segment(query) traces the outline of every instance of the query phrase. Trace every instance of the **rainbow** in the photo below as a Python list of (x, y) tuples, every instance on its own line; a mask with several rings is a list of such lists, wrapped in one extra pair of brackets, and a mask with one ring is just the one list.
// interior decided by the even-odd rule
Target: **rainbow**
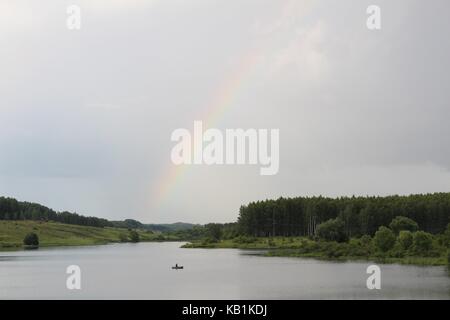
[[(223, 115), (233, 106), (233, 102), (256, 64), (258, 56), (252, 51), (248, 51), (239, 61), (236, 68), (222, 81), (212, 101), (206, 109), (204, 116), (193, 120), (202, 120), (204, 130), (209, 128), (216, 124)], [(189, 165), (178, 165), (170, 164), (169, 168), (167, 169), (159, 180), (153, 193), (152, 202), (152, 207), (159, 207), (164, 203), (172, 191), (185, 175)]]

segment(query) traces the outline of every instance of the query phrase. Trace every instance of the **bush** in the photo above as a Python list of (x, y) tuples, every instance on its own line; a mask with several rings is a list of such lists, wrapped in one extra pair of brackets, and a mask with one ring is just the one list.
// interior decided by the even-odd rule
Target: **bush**
[(398, 237), (398, 241), (402, 249), (407, 250), (412, 246), (413, 242), (413, 234), (411, 231), (405, 230), (401, 230)]
[(402, 258), (406, 256), (408, 252), (404, 250), (400, 244), (398, 242), (389, 252), (389, 257), (400, 258)]
[(396, 239), (394, 234), (389, 228), (382, 226), (381, 226), (375, 234), (374, 238), (373, 240), (375, 245), (380, 251), (385, 252), (389, 251), (394, 246), (395, 242)]
[(128, 238), (126, 234), (122, 233), (120, 234), (119, 235), (119, 241), (122, 242), (128, 242)]
[(405, 230), (409, 231), (414, 232), (418, 230), (418, 224), (413, 220), (409, 218), (402, 216), (398, 216), (393, 219), (389, 225), (390, 229), (396, 234), (398, 235), (400, 231)]
[(157, 235), (154, 239), (157, 241), (162, 241), (166, 240), (166, 237), (162, 234), (161, 233)]
[(432, 235), (423, 231), (418, 231), (413, 234), (413, 243), (414, 249), (417, 253), (421, 253), (423, 254), (428, 252), (432, 247), (432, 243), (433, 239)]
[(217, 243), (220, 241), (211, 237), (205, 237), (207, 238), (202, 239), (201, 243), (204, 247), (205, 246)]
[(345, 227), (343, 221), (339, 219), (331, 219), (319, 225), (316, 232), (318, 238), (324, 240), (328, 241), (345, 242), (349, 240), (345, 232)]
[(136, 243), (140, 241), (140, 237), (137, 231), (133, 230), (132, 229), (129, 233), (129, 238), (131, 242)]
[(446, 230), (444, 234), (444, 241), (446, 246), (450, 248), (450, 222), (447, 226)]
[(256, 242), (258, 240), (254, 237), (246, 236), (239, 236), (235, 238), (234, 237), (233, 241), (240, 244), (247, 244)]
[(366, 247), (371, 245), (372, 239), (370, 235), (363, 235), (360, 239), (360, 243), (362, 246), (366, 246)]
[(326, 243), (322, 249), (322, 250), (325, 254), (327, 258), (338, 258), (345, 255), (345, 253), (343, 250), (343, 249), (338, 243), (334, 242), (329, 242), (327, 243)]
[(218, 241), (222, 238), (223, 232), (223, 226), (220, 224), (214, 223), (210, 223), (206, 225), (205, 226), (208, 236), (217, 242)]
[(31, 232), (26, 235), (23, 241), (23, 244), (27, 246), (39, 246), (39, 239), (37, 234), (33, 232)]

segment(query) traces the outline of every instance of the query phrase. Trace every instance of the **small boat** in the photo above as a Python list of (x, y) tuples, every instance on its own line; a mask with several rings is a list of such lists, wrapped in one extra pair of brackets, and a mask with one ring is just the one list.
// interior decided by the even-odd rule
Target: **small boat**
[(172, 266), (172, 269), (179, 270), (180, 269), (184, 269), (184, 267), (183, 266), (179, 266), (177, 263), (175, 266)]

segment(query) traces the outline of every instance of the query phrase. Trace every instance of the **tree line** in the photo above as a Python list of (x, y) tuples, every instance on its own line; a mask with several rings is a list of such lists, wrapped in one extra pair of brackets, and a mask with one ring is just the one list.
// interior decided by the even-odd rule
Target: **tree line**
[(66, 211), (58, 212), (37, 203), (23, 202), (17, 200), (13, 198), (0, 197), (0, 220), (24, 220), (47, 221), (54, 221), (69, 224), (98, 227), (114, 226), (112, 222), (102, 218), (94, 217), (88, 217)]
[(343, 225), (343, 229), (347, 237), (358, 237), (364, 235), (369, 235), (373, 236), (380, 226), (388, 226), (395, 217), (400, 216), (406, 217), (415, 221), (420, 229), (433, 234), (442, 233), (450, 221), (450, 193), (436, 193), (405, 196), (367, 197), (350, 197), (330, 198), (321, 196), (317, 197), (280, 198), (276, 200), (269, 200), (253, 202), (240, 208), (238, 220), (238, 228), (240, 233), (256, 237), (263, 236), (315, 236), (319, 225), (332, 219), (338, 219)]

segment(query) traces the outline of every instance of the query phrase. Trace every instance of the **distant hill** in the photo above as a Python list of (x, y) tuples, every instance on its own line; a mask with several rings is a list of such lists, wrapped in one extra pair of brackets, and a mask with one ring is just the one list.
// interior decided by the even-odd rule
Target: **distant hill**
[(160, 232), (166, 232), (177, 231), (190, 230), (195, 226), (199, 226), (199, 225), (188, 223), (179, 222), (168, 224), (145, 224), (133, 219), (126, 219), (122, 221), (110, 221), (114, 227), (122, 228), (137, 229), (141, 229)]
[(111, 221), (112, 225), (115, 227), (119, 228), (136, 229), (143, 229), (144, 227), (144, 225), (140, 222), (136, 220), (132, 219), (126, 219), (122, 221)]
[(144, 229), (154, 231), (166, 232), (173, 231), (178, 231), (189, 230), (196, 226), (201, 226), (197, 224), (186, 223), (180, 222), (175, 222), (177, 223), (165, 224), (144, 224)]

